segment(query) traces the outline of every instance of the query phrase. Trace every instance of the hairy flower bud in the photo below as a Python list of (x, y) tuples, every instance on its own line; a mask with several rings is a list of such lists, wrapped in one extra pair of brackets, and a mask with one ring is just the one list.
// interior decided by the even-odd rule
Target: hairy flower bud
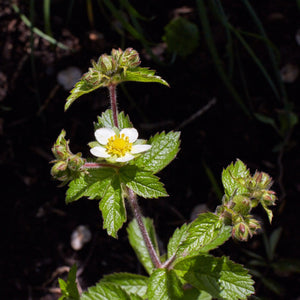
[(55, 163), (51, 169), (51, 175), (56, 179), (60, 181), (64, 181), (68, 178), (69, 172), (67, 163), (64, 161), (57, 161), (59, 162)]
[(73, 171), (79, 170), (84, 164), (85, 162), (85, 160), (81, 158), (81, 153), (77, 153), (76, 155), (73, 155), (68, 158), (68, 168)]
[(245, 196), (241, 195), (236, 195), (235, 197), (234, 195), (233, 201), (235, 205), (234, 205), (233, 209), (235, 212), (244, 216), (244, 215), (248, 215), (251, 210), (251, 202), (249, 198)]
[(238, 240), (243, 241), (247, 241), (249, 236), (249, 229), (247, 225), (243, 222), (242, 222), (235, 225), (232, 230), (232, 237)]

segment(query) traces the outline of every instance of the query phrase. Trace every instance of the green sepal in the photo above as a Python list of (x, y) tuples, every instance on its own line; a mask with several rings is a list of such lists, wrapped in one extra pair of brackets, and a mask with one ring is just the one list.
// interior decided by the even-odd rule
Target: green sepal
[(106, 167), (102, 167), (104, 168), (90, 169), (87, 174), (83, 174), (78, 178), (73, 180), (69, 183), (69, 187), (66, 193), (66, 204), (77, 200), (83, 197), (87, 197), (90, 199), (101, 199), (104, 195), (108, 187), (110, 186), (112, 179), (116, 173), (115, 169)]
[(77, 266), (74, 264), (71, 268), (68, 274), (67, 281), (64, 281), (64, 280), (60, 278), (58, 279), (62, 295), (59, 299), (60, 300), (78, 300), (80, 299), (78, 289), (77, 290), (76, 278)]
[[(95, 128), (95, 130), (101, 128), (113, 128), (115, 127), (113, 118), (113, 114), (111, 109), (107, 109), (106, 111), (101, 114), (101, 116), (98, 116), (98, 118), (97, 123), (94, 124)], [(126, 114), (124, 112), (120, 112), (117, 117), (118, 119), (118, 123), (120, 131), (121, 130), (125, 128), (129, 128), (133, 127), (128, 115), (124, 115)]]
[(161, 269), (156, 269), (151, 275), (149, 279), (148, 287), (148, 291), (147, 295), (149, 300), (177, 300), (182, 299), (183, 293), (183, 289), (182, 284), (180, 280), (174, 271), (163, 268)]
[[(131, 246), (135, 252), (139, 260), (144, 267), (146, 271), (150, 274), (153, 272), (154, 268), (152, 261), (139, 228), (137, 221), (134, 218), (129, 224), (127, 228), (128, 236), (129, 241)], [(142, 218), (151, 241), (158, 256), (159, 256), (158, 244), (157, 243), (156, 234), (153, 222), (150, 218)]]
[(136, 67), (136, 68), (129, 70), (126, 71), (126, 73), (123, 73), (120, 82), (131, 81), (137, 82), (154, 83), (160, 83), (164, 85), (169, 87), (169, 84), (163, 79), (159, 76), (155, 75), (155, 71), (148, 68), (142, 67)]
[(134, 294), (142, 298), (142, 299), (146, 299), (147, 290), (148, 282), (148, 277), (141, 275), (134, 274), (128, 273), (112, 273), (114, 274), (107, 275), (102, 278), (104, 279), (101, 279), (101, 283), (109, 283), (117, 286), (121, 288), (125, 291), (130, 294)]
[(208, 255), (197, 255), (199, 256), (188, 257), (180, 261), (174, 265), (174, 269), (180, 277), (182, 277), (191, 285), (210, 294), (213, 298), (225, 300), (240, 300), (247, 299), (247, 297), (254, 293), (254, 282), (246, 269), (241, 265), (233, 262), (224, 256), (219, 258)]
[(145, 153), (135, 160), (135, 165), (145, 170), (150, 171), (154, 173), (158, 172), (167, 166), (176, 156), (179, 150), (180, 142), (179, 137), (180, 139), (180, 132), (174, 132), (172, 131), (166, 134), (165, 132), (159, 133), (149, 139), (148, 143), (153, 147)]
[(165, 26), (164, 31), (165, 29), (165, 34), (163, 37), (163, 41), (165, 41), (167, 45), (170, 52), (177, 54), (183, 57), (191, 54), (195, 51), (199, 44), (199, 33), (198, 26), (195, 24), (182, 17), (178, 17), (169, 22), (170, 23)]
[(103, 229), (107, 229), (107, 233), (113, 237), (117, 239), (117, 233), (119, 229), (120, 229), (127, 218), (122, 190), (119, 177), (115, 175), (112, 180), (110, 184), (107, 188), (103, 197), (99, 204), (99, 207), (102, 213), (103, 219)]
[(168, 195), (162, 183), (160, 182), (158, 177), (154, 175), (150, 172), (143, 170), (134, 165), (125, 165), (119, 169), (119, 171), (121, 182), (125, 184), (129, 188), (133, 190), (136, 194), (145, 198), (153, 198), (164, 197), (168, 196)]
[(247, 167), (241, 160), (237, 159), (236, 163), (231, 163), (227, 168), (223, 170), (222, 175), (222, 181), (225, 191), (225, 193), (229, 198), (235, 195), (243, 194), (247, 194), (249, 191), (247, 187), (248, 183), (251, 178), (249, 169), (247, 169)]

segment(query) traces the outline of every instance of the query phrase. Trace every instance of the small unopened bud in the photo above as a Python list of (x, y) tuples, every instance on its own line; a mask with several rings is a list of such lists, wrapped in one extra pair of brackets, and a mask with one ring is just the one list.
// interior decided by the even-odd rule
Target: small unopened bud
[(241, 222), (241, 223), (236, 224), (233, 228), (232, 233), (232, 237), (238, 240), (243, 241), (247, 241), (249, 236), (249, 230), (248, 226), (244, 223)]
[(67, 163), (64, 161), (58, 161), (58, 162), (54, 164), (54, 165), (51, 169), (51, 175), (56, 179), (62, 181), (66, 180), (68, 178), (69, 170), (67, 168)]
[(81, 153), (78, 153), (78, 154), (70, 156), (68, 160), (68, 167), (70, 170), (75, 171), (81, 168), (83, 165), (85, 161), (80, 157), (81, 155)]
[(249, 198), (245, 196), (241, 195), (236, 195), (238, 196), (234, 196), (233, 201), (235, 204), (233, 208), (234, 211), (239, 214), (244, 215), (248, 215), (251, 210), (251, 202)]
[(112, 64), (111, 59), (107, 54), (102, 54), (104, 55), (101, 55), (100, 59), (100, 63), (102, 70), (103, 73), (111, 73), (112, 68)]
[(56, 159), (66, 159), (68, 156), (69, 155), (67, 149), (65, 145), (59, 144), (58, 145), (54, 145), (52, 148), (52, 152), (54, 155)]

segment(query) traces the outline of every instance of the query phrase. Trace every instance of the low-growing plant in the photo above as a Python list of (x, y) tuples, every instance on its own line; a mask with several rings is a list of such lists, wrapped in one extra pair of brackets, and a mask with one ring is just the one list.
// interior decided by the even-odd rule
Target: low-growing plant
[(117, 273), (106, 275), (95, 285), (80, 295), (76, 285), (76, 266), (72, 267), (67, 280), (59, 280), (62, 295), (60, 299), (122, 299), (130, 300), (147, 299), (151, 300), (162, 299), (174, 300), (179, 299), (245, 299), (254, 292), (254, 283), (247, 269), (224, 256), (216, 257), (209, 253), (224, 243), (231, 237), (236, 240), (246, 241), (255, 234), (260, 227), (259, 223), (251, 213), (254, 208), (260, 204), (267, 213), (270, 223), (272, 219), (272, 212), (269, 207), (275, 204), (276, 194), (271, 190), (272, 180), (268, 174), (257, 171), (252, 175), (244, 163), (238, 159), (222, 171), (224, 191), (222, 202), (214, 212), (201, 213), (195, 220), (176, 229), (167, 245), (167, 253), (160, 253), (158, 246), (153, 219), (142, 216), (137, 197), (150, 198), (168, 197), (166, 189), (156, 174), (167, 166), (178, 154), (180, 143), (180, 133), (175, 131), (158, 133), (148, 139), (139, 139), (138, 131), (134, 128), (128, 116), (123, 112), (119, 112), (116, 97), (116, 88), (118, 84), (128, 81), (145, 82), (157, 82), (168, 86), (167, 82), (155, 74), (155, 71), (140, 66), (139, 54), (129, 47), (125, 51), (113, 49), (110, 55), (102, 54), (97, 62), (92, 61), (92, 66), (75, 86), (65, 104), (65, 110), (79, 97), (101, 87), (106, 87), (109, 91), (111, 108), (102, 113), (94, 124), (95, 140), (89, 143), (92, 158), (83, 158), (81, 153), (73, 154), (66, 139), (66, 132), (62, 130), (52, 149), (55, 158), (51, 173), (53, 177), (61, 182), (61, 186), (69, 184), (66, 194), (66, 203), (70, 203), (83, 197), (100, 200), (99, 205), (103, 220), (103, 227), (111, 237), (117, 238), (118, 231), (127, 220), (127, 209), (131, 210), (134, 217), (129, 223), (127, 229), (129, 242), (148, 275), (125, 273)]

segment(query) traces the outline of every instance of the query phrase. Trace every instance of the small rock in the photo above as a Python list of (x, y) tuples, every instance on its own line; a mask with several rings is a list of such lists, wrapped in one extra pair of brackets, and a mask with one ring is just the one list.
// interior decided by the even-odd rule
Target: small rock
[(280, 70), (281, 80), (282, 78), (283, 82), (289, 83), (293, 83), (297, 78), (299, 74), (299, 70), (298, 66), (290, 63), (288, 63)]
[(71, 247), (76, 251), (80, 250), (83, 248), (84, 244), (88, 243), (91, 239), (92, 235), (88, 227), (84, 225), (80, 225), (76, 227), (76, 229), (72, 232), (71, 237)]
[(76, 67), (71, 66), (73, 67), (69, 67), (59, 72), (57, 76), (57, 80), (60, 85), (62, 85), (64, 89), (68, 91), (73, 88), (77, 81), (79, 81), (82, 75), (81, 71)]

